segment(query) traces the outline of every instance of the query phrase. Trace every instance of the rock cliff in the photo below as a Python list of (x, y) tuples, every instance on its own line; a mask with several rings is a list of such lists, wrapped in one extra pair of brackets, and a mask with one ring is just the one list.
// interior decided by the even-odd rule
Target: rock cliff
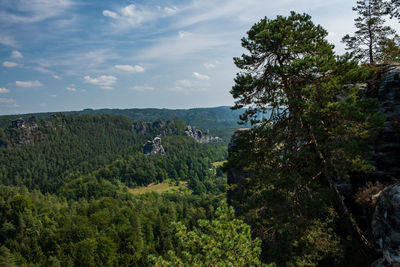
[(211, 136), (208, 130), (205, 132), (201, 131), (201, 130), (196, 128), (189, 125), (188, 125), (184, 133), (185, 136), (188, 136), (194, 138), (197, 142), (202, 143), (221, 142), (222, 142), (222, 139), (218, 137), (215, 137)]
[(372, 227), (374, 238), (379, 244), (382, 251), (383, 257), (372, 264), (373, 267), (394, 266), (400, 266), (400, 185), (394, 185), (386, 188), (380, 194), (376, 206), (375, 214), (372, 223)]
[(32, 144), (43, 139), (42, 133), (38, 130), (37, 119), (33, 116), (26, 120), (19, 118), (12, 121), (11, 126), (9, 132), (12, 137), (13, 141), (11, 142), (5, 142), (3, 141), (1, 146), (6, 147), (12, 143), (17, 146), (23, 146)]
[(165, 151), (161, 143), (161, 139), (160, 137), (156, 137), (151, 141), (147, 141), (145, 145), (144, 143), (143, 149), (143, 153), (146, 155), (161, 154), (165, 154)]
[(371, 177), (375, 180), (381, 181), (385, 183), (389, 182), (390, 183), (400, 178), (400, 97), (400, 64), (392, 64), (384, 67), (384, 71), (383, 80), (377, 88), (377, 97), (380, 103), (381, 111), (385, 114), (386, 118), (382, 131), (377, 139), (375, 143), (374, 150), (373, 163), (376, 167), (376, 170)]
[(132, 130), (137, 133), (143, 134), (154, 133), (158, 133), (160, 137), (164, 137), (168, 135), (175, 134), (177, 134), (179, 131), (176, 124), (172, 121), (168, 120), (164, 122), (165, 121), (157, 120), (159, 121), (151, 122), (142, 122), (144, 121), (135, 122), (132, 126)]

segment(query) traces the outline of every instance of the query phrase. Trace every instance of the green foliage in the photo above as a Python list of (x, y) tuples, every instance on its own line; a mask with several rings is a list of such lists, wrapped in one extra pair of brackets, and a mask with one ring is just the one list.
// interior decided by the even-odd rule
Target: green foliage
[[(248, 37), (242, 39), (242, 45), (250, 53), (234, 59), (237, 66), (241, 71), (237, 76), (231, 92), (236, 100), (234, 108), (249, 107), (242, 119), (258, 125), (249, 131), (241, 133), (238, 142), (239, 151), (230, 157), (227, 167), (240, 168), (249, 173), (249, 177), (243, 185), (237, 185), (243, 193), (232, 200), (246, 219), (254, 227), (253, 231), (265, 242), (263, 260), (276, 262), (280, 266), (314, 266), (326, 260), (341, 261), (340, 237), (335, 233), (337, 217), (351, 219), (341, 208), (342, 200), (338, 195), (332, 179), (336, 177), (345, 178), (353, 171), (372, 170), (368, 158), (370, 149), (368, 143), (379, 131), (383, 118), (378, 111), (378, 101), (360, 97), (356, 83), (365, 80), (372, 72), (368, 69), (359, 67), (356, 61), (348, 55), (338, 57), (334, 55), (333, 48), (326, 40), (327, 33), (323, 28), (312, 23), (310, 16), (293, 13), (288, 17), (279, 16), (273, 20), (265, 18), (251, 28), (248, 33)], [(259, 113), (265, 113), (271, 108), (269, 115), (260, 120)]]
[[(217, 172), (211, 163), (224, 160), (227, 155), (226, 144), (200, 144), (190, 137), (180, 136), (185, 128), (185, 123), (176, 120), (161, 127), (161, 123), (147, 124), (145, 133), (136, 132), (132, 127), (133, 121), (125, 117), (109, 115), (59, 115), (39, 121), (36, 128), (1, 128), (0, 136), (8, 148), (0, 147), (0, 266), (148, 266), (147, 255), (165, 256), (169, 250), (179, 246), (174, 235), (172, 225), (177, 222), (192, 230), (200, 219), (212, 219), (225, 191), (226, 178), (221, 172)], [(192, 190), (170, 193), (133, 195), (127, 187), (144, 185), (165, 180), (178, 183), (184, 180)], [(163, 137), (163, 145), (166, 151), (165, 155), (143, 155), (142, 144), (165, 132), (172, 135)], [(32, 143), (24, 146), (17, 146), (21, 136)], [(21, 187), (10, 187), (5, 185), (16, 185)]]
[[(93, 178), (108, 180), (113, 183), (121, 182), (131, 187), (146, 185), (153, 182), (161, 182), (167, 179), (188, 181), (196, 178), (208, 192), (224, 192), (225, 178), (221, 176), (217, 177), (211, 170), (211, 162), (225, 159), (227, 155), (226, 144), (200, 144), (188, 137), (176, 136), (184, 131), (186, 125), (181, 121), (174, 121), (163, 128), (152, 127), (149, 123), (146, 133), (137, 133), (132, 130), (133, 121), (122, 116), (100, 115), (95, 116), (83, 115), (59, 115), (48, 120), (41, 120), (35, 132), (39, 132), (43, 139), (33, 144), (21, 147), (11, 146), (7, 148), (0, 148), (0, 181), (7, 185), (24, 185), (31, 189), (38, 189), (44, 192), (58, 192), (62, 186), (63, 194), (67, 194), (68, 187), (75, 187), (74, 192), (78, 192), (78, 196), (72, 197), (90, 197), (99, 193), (90, 188), (93, 184)], [(161, 155), (147, 156), (142, 154), (142, 146), (147, 140), (152, 139), (163, 131), (171, 132), (172, 136), (163, 137), (163, 145), (168, 155)], [(9, 134), (2, 137), (11, 140), (19, 133), (14, 130), (23, 131), (25, 129), (18, 129), (8, 128)]]
[(380, 40), (379, 46), (381, 51), (382, 52), (378, 53), (377, 60), (380, 62), (400, 62), (400, 38), (395, 37), (397, 38), (392, 39), (386, 38), (381, 41)]
[[(357, 29), (353, 36), (347, 35), (343, 37), (342, 42), (346, 43), (347, 48), (345, 49), (352, 51), (361, 60), (369, 60), (369, 63), (374, 63), (377, 59), (378, 61), (385, 60), (396, 60), (399, 54), (392, 55), (393, 51), (389, 48), (393, 46), (397, 47), (399, 43), (399, 37), (396, 35), (394, 30), (388, 26), (383, 25), (385, 24), (384, 16), (388, 14), (387, 4), (382, 0), (362, 0), (357, 2), (357, 6), (352, 9), (357, 12), (359, 16), (355, 20), (355, 25)], [(393, 38), (397, 39), (396, 43), (388, 41)]]
[(261, 251), (259, 239), (252, 240), (249, 226), (242, 221), (234, 217), (234, 213), (231, 207), (227, 207), (226, 203), (222, 203), (216, 212), (216, 218), (213, 220), (198, 220), (198, 226), (191, 231), (188, 231), (187, 227), (181, 223), (174, 224), (179, 246), (183, 250), (177, 252), (171, 249), (165, 258), (161, 257), (149, 257), (150, 262), (157, 266), (254, 266), (262, 266), (258, 258)]
[[(169, 109), (157, 109), (153, 108), (143, 109), (102, 109), (96, 110), (90, 109), (86, 109), (79, 111), (64, 112), (64, 114), (71, 115), (71, 114), (90, 115), (102, 115), (107, 114), (127, 117), (135, 121), (140, 121), (153, 122), (159, 120), (159, 119), (166, 120), (176, 119), (184, 122), (187, 124), (205, 129), (209, 129), (212, 135), (221, 137), (225, 142), (229, 141), (232, 134), (237, 127), (237, 123), (239, 116), (243, 111), (243, 110), (232, 111), (229, 107), (223, 106), (224, 107), (208, 108), (197, 108), (185, 110), (181, 109), (177, 109), (173, 110)], [(34, 116), (39, 119), (49, 119), (54, 113), (47, 113), (40, 113), (17, 115), (12, 115), (0, 116), (0, 128), (7, 127), (10, 125), (12, 120), (22, 117), (26, 119), (32, 116)], [(1, 146), (1, 137), (0, 139), (0, 148)]]
[[(168, 251), (176, 247), (181, 247), (175, 241), (172, 224), (176, 222), (190, 229), (198, 225), (197, 221), (201, 219), (212, 219), (221, 199), (212, 195), (202, 196), (197, 196), (186, 194), (156, 194), (132, 195), (124, 187), (100, 190), (113, 192), (114, 196), (100, 196), (96, 199), (64, 200), (54, 195), (48, 194), (44, 195), (37, 191), (30, 192), (22, 188), (0, 186), (0, 260), (1, 266), (20, 266), (24, 265), (51, 266), (147, 266), (147, 255), (166, 256)], [(15, 209), (15, 203), (31, 203), (28, 205), (24, 204), (22, 209)], [(97, 189), (102, 189), (100, 184)]]

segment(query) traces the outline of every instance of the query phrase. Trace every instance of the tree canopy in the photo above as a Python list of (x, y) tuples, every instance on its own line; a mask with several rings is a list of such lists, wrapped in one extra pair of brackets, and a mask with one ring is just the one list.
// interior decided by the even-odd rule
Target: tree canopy
[(175, 224), (176, 234), (179, 244), (183, 249), (180, 256), (176, 255), (175, 251), (171, 250), (166, 258), (161, 257), (157, 258), (153, 256), (149, 258), (157, 267), (166, 266), (219, 266), (223, 267), (228, 266), (262, 266), (258, 257), (261, 251), (259, 239), (252, 240), (249, 226), (242, 221), (234, 217), (233, 209), (222, 202), (216, 212), (217, 219), (211, 220), (198, 220), (199, 226), (192, 231), (188, 231), (187, 227), (181, 223)]
[[(249, 30), (247, 38), (242, 38), (242, 46), (250, 53), (234, 59), (235, 65), (242, 70), (237, 75), (231, 92), (235, 100), (235, 108), (248, 107), (247, 112), (242, 116), (242, 120), (252, 122), (255, 126), (252, 130), (242, 134), (239, 152), (231, 156), (228, 166), (240, 166), (251, 174), (251, 178), (244, 184), (245, 202), (241, 201), (243, 210), (258, 234), (267, 244), (268, 252), (266, 258), (271, 257), (280, 265), (312, 265), (338, 252), (338, 238), (331, 229), (338, 214), (343, 225), (365, 256), (373, 250), (372, 245), (366, 240), (349, 214), (335, 185), (334, 179), (345, 179), (351, 171), (367, 171), (372, 169), (368, 159), (369, 148), (367, 141), (376, 134), (382, 121), (382, 117), (378, 112), (378, 101), (360, 97), (356, 83), (366, 79), (370, 73), (367, 69), (359, 67), (356, 61), (348, 55), (339, 57), (334, 54), (333, 46), (326, 41), (327, 31), (312, 22), (309, 15), (292, 12), (288, 17), (278, 16), (273, 20), (264, 18)], [(316, 240), (311, 236), (320, 236)]]
[(362, 60), (368, 60), (370, 64), (376, 61), (392, 60), (389, 46), (398, 45), (398, 39), (397, 44), (393, 42), (393, 38), (397, 39), (399, 38), (391, 27), (384, 25), (385, 21), (384, 17), (389, 14), (388, 4), (382, 0), (362, 0), (357, 2), (357, 4), (352, 10), (357, 12), (358, 16), (354, 21), (357, 29), (353, 36), (348, 35), (344, 36), (342, 40), (346, 45), (346, 49), (354, 52), (357, 57)]

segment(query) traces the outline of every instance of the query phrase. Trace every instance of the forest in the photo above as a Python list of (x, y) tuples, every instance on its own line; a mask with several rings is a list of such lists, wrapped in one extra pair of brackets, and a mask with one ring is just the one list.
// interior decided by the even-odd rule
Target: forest
[[(356, 33), (342, 37), (347, 53), (339, 56), (327, 39), (328, 33), (321, 25), (314, 24), (310, 15), (293, 12), (289, 15), (262, 19), (253, 25), (241, 42), (245, 53), (233, 59), (238, 71), (230, 92), (235, 102), (231, 110), (227, 107), (184, 110), (144, 109), (109, 109), (0, 116), (0, 266), (372, 266), (385, 266), (388, 257), (373, 236), (370, 220), (383, 187), (398, 182), (397, 176), (384, 181), (365, 179), (377, 169), (372, 160), (373, 147), (387, 121), (377, 97), (388, 66), (400, 61), (400, 38), (392, 28), (385, 25), (385, 18), (400, 20), (400, 0), (361, 0), (353, 9), (359, 15), (355, 20)], [(184, 133), (188, 124), (223, 138), (223, 142), (200, 143)], [(144, 154), (143, 148), (145, 143), (160, 137), (165, 153)], [(350, 184), (359, 176), (356, 196), (344, 197), (337, 185)], [(170, 190), (140, 193), (141, 189), (168, 183)]]

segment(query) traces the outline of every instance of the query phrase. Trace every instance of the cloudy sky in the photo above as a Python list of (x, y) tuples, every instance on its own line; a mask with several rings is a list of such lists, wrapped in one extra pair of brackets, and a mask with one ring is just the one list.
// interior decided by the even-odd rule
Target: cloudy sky
[[(339, 42), (342, 36), (353, 31), (352, 27), (355, 14), (351, 9), (356, 1), (346, 0), (188, 0), (173, 0), (167, 1), (145, 0), (140, 1), (126, 0), (111, 1), (99, 0), (0, 0), (0, 114), (10, 114), (31, 112), (77, 110), (88, 108), (129, 108), (140, 107), (177, 108), (208, 107), (233, 104), (233, 100), (229, 93), (236, 71), (231, 58), (241, 55), (240, 40), (251, 26), (265, 16), (272, 19), (279, 15), (288, 15), (291, 10), (311, 14), (314, 22), (320, 24), (329, 31), (329, 40), (335, 44), (338, 52), (343, 53), (343, 45)], [(398, 22), (392, 21), (393, 25), (398, 28)]]

